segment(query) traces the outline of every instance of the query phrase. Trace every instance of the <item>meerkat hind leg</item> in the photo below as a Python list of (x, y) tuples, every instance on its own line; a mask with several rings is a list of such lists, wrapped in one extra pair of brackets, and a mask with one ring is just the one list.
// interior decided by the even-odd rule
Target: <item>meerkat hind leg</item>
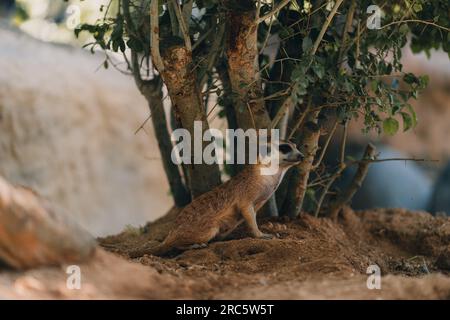
[(190, 250), (206, 248), (209, 245), (206, 243), (199, 243), (197, 244), (198, 243), (194, 244), (184, 247), (183, 247), (179, 249), (186, 250)]
[(241, 209), (241, 213), (250, 228), (250, 230), (253, 236), (257, 238), (268, 239), (272, 239), (274, 236), (270, 234), (264, 233), (259, 230), (256, 219), (256, 213), (252, 205), (249, 207)]
[(244, 222), (244, 219), (243, 219), (239, 221), (234, 225), (234, 226), (227, 231), (221, 234), (217, 237), (217, 240), (222, 241), (228, 238), (229, 235), (240, 225)]
[(183, 245), (178, 245), (177, 247), (182, 250), (199, 249), (204, 248), (208, 246), (208, 242), (212, 239), (217, 235), (219, 231), (219, 227), (213, 227), (201, 232), (200, 232), (193, 237), (190, 237), (188, 241), (184, 241)]

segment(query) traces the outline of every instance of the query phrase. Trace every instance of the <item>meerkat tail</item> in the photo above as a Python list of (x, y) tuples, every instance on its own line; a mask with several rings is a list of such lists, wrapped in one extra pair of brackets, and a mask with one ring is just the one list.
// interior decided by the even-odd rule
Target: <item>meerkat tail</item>
[(143, 256), (147, 254), (148, 255), (160, 256), (165, 254), (169, 252), (172, 248), (163, 242), (158, 245), (155, 246), (150, 248), (137, 249), (129, 253), (129, 257), (132, 258), (138, 258)]

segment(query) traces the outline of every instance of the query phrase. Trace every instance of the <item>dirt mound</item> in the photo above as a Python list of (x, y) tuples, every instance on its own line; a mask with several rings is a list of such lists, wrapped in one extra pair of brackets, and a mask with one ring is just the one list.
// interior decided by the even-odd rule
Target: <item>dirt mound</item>
[(156, 271), (138, 264), (129, 262), (99, 248), (90, 262), (79, 265), (81, 278), (81, 289), (71, 289), (66, 286), (68, 278), (66, 265), (60, 268), (40, 268), (21, 273), (3, 270), (0, 273), (0, 299), (161, 299), (188, 298), (192, 295), (189, 289), (190, 281), (180, 283), (177, 278), (169, 275), (161, 275)]
[[(450, 298), (449, 262), (450, 256), (450, 220), (446, 218), (436, 218), (425, 212), (408, 212), (402, 209), (355, 212), (347, 208), (338, 224), (327, 219), (315, 218), (307, 215), (295, 220), (264, 219), (260, 223), (261, 231), (276, 234), (277, 239), (265, 240), (246, 238), (246, 228), (238, 229), (229, 241), (212, 242), (207, 248), (187, 251), (177, 256), (169, 258), (145, 256), (135, 261), (155, 269), (164, 275), (176, 276), (182, 283), (190, 282), (193, 286), (191, 290), (194, 298), (400, 298)], [(140, 233), (136, 230), (128, 230), (118, 235), (101, 239), (100, 243), (107, 249), (125, 257), (134, 249), (161, 240), (170, 228), (170, 223), (177, 211), (173, 209), (168, 216), (146, 226)], [(367, 290), (367, 266), (374, 264), (381, 268), (382, 282), (386, 290)]]
[[(324, 218), (315, 218), (307, 215), (297, 219), (264, 219), (260, 221), (262, 231), (276, 234), (277, 238), (271, 240), (249, 239), (245, 227), (235, 231), (231, 240), (213, 242), (206, 248), (186, 251), (177, 256), (165, 257), (146, 256), (132, 260), (127, 257), (129, 252), (146, 245), (153, 245), (162, 240), (167, 233), (178, 210), (173, 209), (164, 217), (140, 229), (129, 228), (120, 234), (98, 240), (103, 249), (98, 249), (93, 259), (87, 263), (80, 264), (82, 286), (80, 290), (69, 290), (66, 286), (68, 275), (65, 268), (43, 268), (20, 273), (0, 269), (0, 298), (118, 298), (169, 299), (180, 298), (193, 299), (368, 299), (450, 299), (450, 218), (436, 217), (424, 212), (410, 212), (403, 210), (374, 210), (359, 212), (346, 209), (338, 224)], [(369, 290), (367, 286), (368, 276), (367, 267), (376, 264), (381, 268), (381, 290)]]

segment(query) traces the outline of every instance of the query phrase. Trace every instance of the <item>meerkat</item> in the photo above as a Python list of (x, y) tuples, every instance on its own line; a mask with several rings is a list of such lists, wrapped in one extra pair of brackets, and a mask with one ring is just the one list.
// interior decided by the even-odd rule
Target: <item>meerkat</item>
[(265, 165), (260, 161), (256, 164), (247, 166), (234, 177), (210, 191), (196, 198), (179, 213), (175, 221), (174, 227), (162, 243), (152, 248), (136, 251), (130, 254), (131, 257), (138, 257), (146, 254), (163, 255), (175, 249), (185, 250), (205, 247), (212, 239), (224, 239), (238, 226), (245, 221), (249, 228), (252, 236), (256, 238), (271, 239), (272, 235), (261, 232), (256, 222), (256, 212), (260, 209), (276, 190), (280, 184), (287, 170), (294, 165), (299, 163), (304, 157), (295, 144), (283, 141), (276, 145), (272, 144), (272, 148), (277, 148), (279, 153), (279, 162), (277, 172), (272, 175), (261, 175), (261, 167)]

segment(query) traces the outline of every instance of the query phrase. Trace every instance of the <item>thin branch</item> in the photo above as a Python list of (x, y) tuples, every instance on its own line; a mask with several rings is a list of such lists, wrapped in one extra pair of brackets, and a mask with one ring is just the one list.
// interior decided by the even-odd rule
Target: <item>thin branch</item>
[(136, 130), (134, 134), (136, 135), (140, 130), (144, 129), (144, 127), (151, 118), (152, 116), (151, 112), (149, 115), (144, 121)]
[(321, 41), (327, 30), (332, 20), (341, 4), (342, 4), (343, 0), (337, 0), (332, 9), (330, 13), (327, 17), (325, 23), (324, 23), (320, 32), (314, 44), (313, 48), (311, 52), (311, 56), (315, 54), (319, 46)]
[(273, 25), (274, 20), (272, 15), (270, 18), (270, 21), (268, 29), (267, 34), (261, 48), (259, 52), (259, 54), (262, 54), (266, 46), (267, 46), (268, 40), (271, 34), (271, 30)]
[(375, 146), (369, 143), (366, 148), (362, 160), (359, 164), (358, 168), (349, 187), (341, 194), (335, 202), (331, 205), (329, 215), (332, 220), (337, 220), (339, 213), (344, 206), (345, 205), (350, 202), (354, 195), (360, 188), (367, 174), (369, 167), (370, 161), (363, 161), (367, 159), (371, 160), (374, 158), (376, 150)]
[(363, 162), (367, 162), (374, 163), (392, 161), (405, 161), (424, 162), (439, 162), (439, 160), (438, 159), (434, 159), (414, 158), (386, 158), (384, 159), (368, 159), (356, 161), (351, 162), (350, 164), (357, 164)]
[(212, 69), (216, 61), (220, 51), (220, 46), (222, 43), (223, 38), (225, 31), (225, 24), (223, 23), (219, 25), (218, 34), (215, 35), (215, 38), (211, 46), (206, 65), (205, 73), (202, 77), (200, 81), (200, 88), (202, 88), (208, 76), (207, 71)]
[(159, 0), (151, 0), (150, 11), (150, 25), (151, 31), (150, 29), (151, 45), (151, 54), (154, 66), (156, 67), (159, 73), (163, 72), (164, 68), (164, 64), (160, 54), (159, 43), (159, 23), (158, 6)]
[(383, 26), (379, 29), (384, 29), (392, 25), (394, 25), (404, 23), (420, 23), (433, 26), (440, 29), (450, 32), (450, 28), (436, 24), (436, 23), (424, 20), (414, 19), (409, 19), (405, 20), (399, 21), (394, 21)]
[(173, 37), (174, 36), (182, 35), (181, 34), (180, 30), (178, 26), (178, 21), (175, 10), (176, 10), (174, 6), (173, 2), (167, 4), (167, 8), (168, 10), (171, 27)]
[(275, 98), (281, 97), (286, 95), (289, 94), (292, 87), (291, 83), (286, 83), (290, 85), (289, 88), (281, 90), (278, 91), (272, 94), (261, 98), (255, 99), (250, 100), (250, 102), (254, 102), (271, 100), (275, 100)]
[(325, 155), (329, 145), (337, 129), (338, 125), (338, 121), (336, 120), (331, 131), (330, 132), (326, 141), (324, 145), (320, 155), (315, 164), (313, 165), (312, 170), (314, 170), (318, 168), (322, 161)]
[(198, 38), (192, 46), (192, 50), (194, 51), (210, 34), (210, 33), (214, 31), (214, 28), (210, 28)]
[(353, 19), (356, 7), (356, 0), (352, 0), (349, 10), (347, 14), (346, 22), (343, 31), (341, 46), (339, 53), (338, 60), (338, 61), (340, 65), (340, 68), (342, 68), (343, 60), (343, 58), (347, 50), (347, 48), (348, 34), (352, 25), (353, 21)]
[[(146, 82), (142, 79), (140, 69), (141, 71), (141, 67), (138, 60), (138, 55), (135, 50), (131, 49), (131, 63), (127, 58), (125, 53), (123, 54), (126, 61), (129, 67), (132, 72), (135, 82), (139, 90), (142, 91)], [(132, 19), (130, 12), (130, 0), (122, 0), (122, 7), (126, 24), (127, 32), (130, 34), (136, 32), (135, 26)]]
[(343, 165), (345, 160), (345, 156), (346, 142), (348, 134), (348, 122), (347, 120), (344, 124), (344, 129), (342, 135), (341, 145), (340, 150), (340, 155), (339, 160), (340, 158), (340, 164)]
[(178, 21), (180, 26), (180, 30), (184, 39), (185, 43), (185, 45), (188, 51), (192, 51), (192, 47), (191, 40), (189, 34), (189, 29), (183, 16), (183, 14), (179, 5), (177, 1), (176, 0), (172, 0), (172, 1)]
[(256, 24), (258, 24), (264, 21), (270, 17), (274, 16), (276, 14), (293, 0), (283, 0), (271, 11), (265, 15), (261, 17), (257, 17)]
[(328, 182), (324, 187), (322, 191), (321, 195), (317, 203), (316, 209), (314, 215), (317, 218), (321, 210), (323, 202), (326, 196), (329, 192), (329, 190), (338, 177), (339, 178), (344, 170), (345, 170), (346, 166), (345, 165), (343, 166), (339, 166), (339, 167), (335, 173), (330, 178)]
[(275, 128), (284, 116), (286, 113), (294, 104), (292, 97), (289, 96), (283, 103), (275, 116), (271, 123), (270, 129)]
[(189, 24), (192, 13), (193, 4), (193, 0), (189, 0), (184, 4), (182, 9), (182, 13), (184, 20), (186, 23), (187, 30), (189, 33)]
[(289, 140), (293, 137), (295, 133), (300, 127), (303, 123), (305, 119), (311, 108), (312, 102), (311, 96), (308, 101), (307, 105), (302, 115), (299, 119), (294, 127), (291, 132), (287, 140)]
[(253, 128), (257, 128), (253, 113), (251, 107), (249, 103), (246, 103), (251, 119), (253, 127)]
[(258, 18), (260, 14), (261, 8), (261, 0), (257, 0), (257, 8), (255, 17)]

